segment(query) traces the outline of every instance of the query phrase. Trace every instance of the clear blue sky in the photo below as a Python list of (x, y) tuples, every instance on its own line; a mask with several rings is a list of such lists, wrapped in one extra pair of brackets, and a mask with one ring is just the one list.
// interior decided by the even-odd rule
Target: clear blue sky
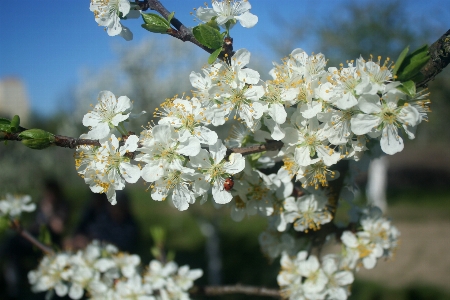
[[(106, 65), (114, 60), (115, 56), (112, 45), (117, 44), (138, 44), (144, 37), (163, 38), (171, 38), (150, 33), (140, 28), (141, 20), (128, 20), (123, 23), (134, 32), (134, 40), (128, 43), (120, 37), (110, 37), (95, 23), (93, 15), (89, 10), (89, 0), (40, 0), (23, 2), (0, 0), (0, 79), (11, 76), (20, 78), (25, 82), (33, 111), (41, 115), (49, 115), (55, 112), (55, 108), (62, 107), (56, 102), (61, 100), (59, 96), (77, 82), (80, 69), (84, 67), (94, 70)], [(270, 33), (283, 38), (283, 30), (274, 26), (273, 16), (275, 12), (289, 18), (297, 19), (301, 22), (314, 22), (319, 18), (323, 18), (332, 13), (338, 13), (341, 1), (271, 0), (253, 0), (251, 12), (259, 16), (259, 23), (253, 29), (242, 29), (238, 24), (232, 36), (240, 43), (234, 48), (246, 48), (253, 52), (262, 52), (272, 59), (276, 59), (267, 47), (264, 38)], [(176, 16), (187, 26), (197, 25), (189, 14), (194, 8), (202, 5), (205, 1), (179, 0), (161, 0), (170, 11), (176, 11)], [(405, 1), (406, 6), (412, 11), (411, 17), (414, 18), (414, 14), (422, 14), (434, 11), (440, 7), (444, 10), (449, 10), (449, 2), (445, 0), (434, 0), (420, 1)], [(307, 51), (315, 51), (306, 44), (301, 46)], [(185, 47), (194, 47), (191, 43)]]

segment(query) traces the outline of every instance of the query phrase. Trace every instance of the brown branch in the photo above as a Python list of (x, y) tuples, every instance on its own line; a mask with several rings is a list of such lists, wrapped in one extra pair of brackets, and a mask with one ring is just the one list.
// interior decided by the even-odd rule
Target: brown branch
[[(70, 137), (59, 135), (54, 135), (55, 140), (54, 145), (59, 147), (70, 148), (72, 149), (78, 147), (76, 146), (84, 145), (101, 146), (98, 140), (84, 139)], [(19, 136), (19, 134), (23, 131), (27, 130), (26, 128), (20, 127), (19, 131), (15, 133), (5, 133), (1, 140), (5, 140), (20, 141), (22, 140)]]
[[(240, 153), (245, 156), (246, 155), (267, 151), (273, 151), (280, 150), (284, 144), (280, 141), (266, 140), (268, 141), (264, 144), (238, 148), (228, 149), (227, 154), (236, 153)], [(72, 149), (82, 145), (101, 146), (100, 142), (96, 140), (75, 138), (66, 136), (58, 135), (54, 135), (55, 140), (54, 145), (59, 147), (68, 148)], [(19, 132), (13, 133), (7, 133), (1, 138), (4, 140), (20, 141), (23, 140), (19, 137), (19, 133), (28, 129), (21, 127)], [(132, 152), (126, 154), (131, 158), (134, 157)], [(141, 144), (137, 147), (140, 148)]]
[(211, 286), (197, 287), (190, 293), (194, 295), (205, 296), (218, 296), (232, 294), (241, 294), (259, 296), (263, 296), (275, 298), (281, 298), (280, 293), (278, 289), (271, 289), (263, 287), (248, 286), (237, 284), (236, 285), (224, 286)]
[(50, 255), (54, 255), (54, 251), (49, 247), (45, 245), (38, 240), (27, 231), (23, 229), (19, 221), (16, 219), (11, 222), (11, 228), (13, 229), (32, 244), (46, 254)]
[(67, 136), (55, 135), (55, 145), (61, 147), (70, 148), (72, 149), (78, 147), (76, 146), (84, 145), (101, 146), (100, 142), (97, 140), (84, 139), (68, 137)]
[[(169, 30), (168, 34), (184, 42), (188, 41), (194, 44), (202, 49), (207, 52), (211, 54), (213, 53), (215, 49), (211, 49), (203, 45), (196, 39), (191, 31), (187, 27), (183, 25), (184, 24), (175, 17), (171, 19), (171, 23), (177, 30)], [(170, 13), (161, 3), (159, 0), (147, 0), (148, 8), (157, 12), (163, 16), (166, 20)]]
[(283, 147), (284, 143), (280, 141), (267, 140), (265, 144), (255, 145), (250, 146), (246, 147), (227, 149), (227, 155), (229, 155), (232, 153), (239, 153), (243, 155), (243, 156), (266, 151), (275, 151), (279, 150)]
[(450, 30), (449, 30), (443, 35), (435, 42), (430, 46), (428, 52), (430, 56), (430, 59), (426, 65), (420, 71), (424, 78), (422, 81), (417, 84), (417, 87), (426, 87), (430, 81), (434, 79), (436, 75), (440, 73), (450, 62)]

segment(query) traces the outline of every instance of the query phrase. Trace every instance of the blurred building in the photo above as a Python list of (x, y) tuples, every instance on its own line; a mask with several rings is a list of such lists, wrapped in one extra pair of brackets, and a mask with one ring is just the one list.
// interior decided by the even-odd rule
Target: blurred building
[(0, 79), (0, 117), (10, 118), (15, 115), (19, 115), (21, 120), (21, 124), (26, 124), (30, 113), (29, 99), (27, 93), (24, 82), (21, 79), (13, 77), (8, 77), (6, 78)]

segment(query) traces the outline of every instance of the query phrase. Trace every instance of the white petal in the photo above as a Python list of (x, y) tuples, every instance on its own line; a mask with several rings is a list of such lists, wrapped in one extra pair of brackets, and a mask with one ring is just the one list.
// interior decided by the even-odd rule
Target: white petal
[(180, 143), (179, 147), (178, 152), (179, 153), (186, 156), (193, 156), (197, 155), (200, 151), (201, 147), (200, 142), (196, 137), (190, 137), (187, 141)]
[(281, 124), (285, 123), (287, 115), (286, 111), (283, 105), (282, 105), (278, 103), (271, 104), (268, 110), (268, 113), (273, 119), (276, 123)]
[(398, 131), (395, 125), (389, 125), (384, 128), (382, 132), (382, 136), (380, 141), (381, 149), (387, 154), (392, 155), (403, 150), (404, 146), (403, 139), (398, 135)]
[(229, 161), (224, 164), (223, 168), (227, 173), (234, 174), (241, 172), (245, 167), (245, 158), (239, 153), (231, 153), (229, 157)]
[(101, 139), (107, 137), (110, 132), (110, 128), (108, 124), (106, 123), (98, 123), (97, 126), (92, 128), (88, 133), (89, 138), (94, 139)]
[(380, 99), (378, 95), (364, 94), (360, 96), (358, 103), (358, 107), (366, 114), (377, 113), (381, 111), (380, 103)]
[(254, 26), (258, 21), (258, 17), (249, 12), (245, 12), (245, 13), (239, 16), (236, 16), (235, 19), (239, 20), (241, 25), (246, 28), (250, 28)]
[(375, 128), (380, 124), (381, 120), (378, 116), (369, 115), (363, 114), (359, 114), (354, 116), (351, 118), (351, 129), (355, 134), (360, 135), (365, 134), (369, 132)]
[(222, 186), (217, 186), (219, 185), (215, 184), (212, 189), (212, 191), (213, 197), (216, 203), (220, 204), (224, 204), (229, 203), (232, 199), (233, 197), (230, 192), (226, 191)]
[(172, 200), (175, 206), (179, 211), (183, 211), (189, 208), (189, 201), (192, 197), (191, 193), (190, 192), (187, 188), (180, 186), (182, 185), (178, 185), (174, 188), (172, 196)]
[(133, 165), (129, 163), (121, 163), (119, 169), (120, 167), (120, 170), (121, 174), (126, 181), (130, 183), (134, 183), (137, 182), (141, 175), (141, 171), (139, 167), (135, 165)]
[(159, 161), (155, 161), (147, 164), (145, 166), (141, 171), (141, 176), (145, 181), (149, 182), (153, 182), (161, 178), (165, 173), (165, 168)]

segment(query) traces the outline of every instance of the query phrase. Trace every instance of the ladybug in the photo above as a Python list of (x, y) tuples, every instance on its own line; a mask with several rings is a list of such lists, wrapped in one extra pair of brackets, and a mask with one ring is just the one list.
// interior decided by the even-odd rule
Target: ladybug
[(233, 187), (234, 186), (234, 182), (232, 177), (230, 177), (226, 179), (224, 183), (224, 188), (226, 191), (230, 191)]

